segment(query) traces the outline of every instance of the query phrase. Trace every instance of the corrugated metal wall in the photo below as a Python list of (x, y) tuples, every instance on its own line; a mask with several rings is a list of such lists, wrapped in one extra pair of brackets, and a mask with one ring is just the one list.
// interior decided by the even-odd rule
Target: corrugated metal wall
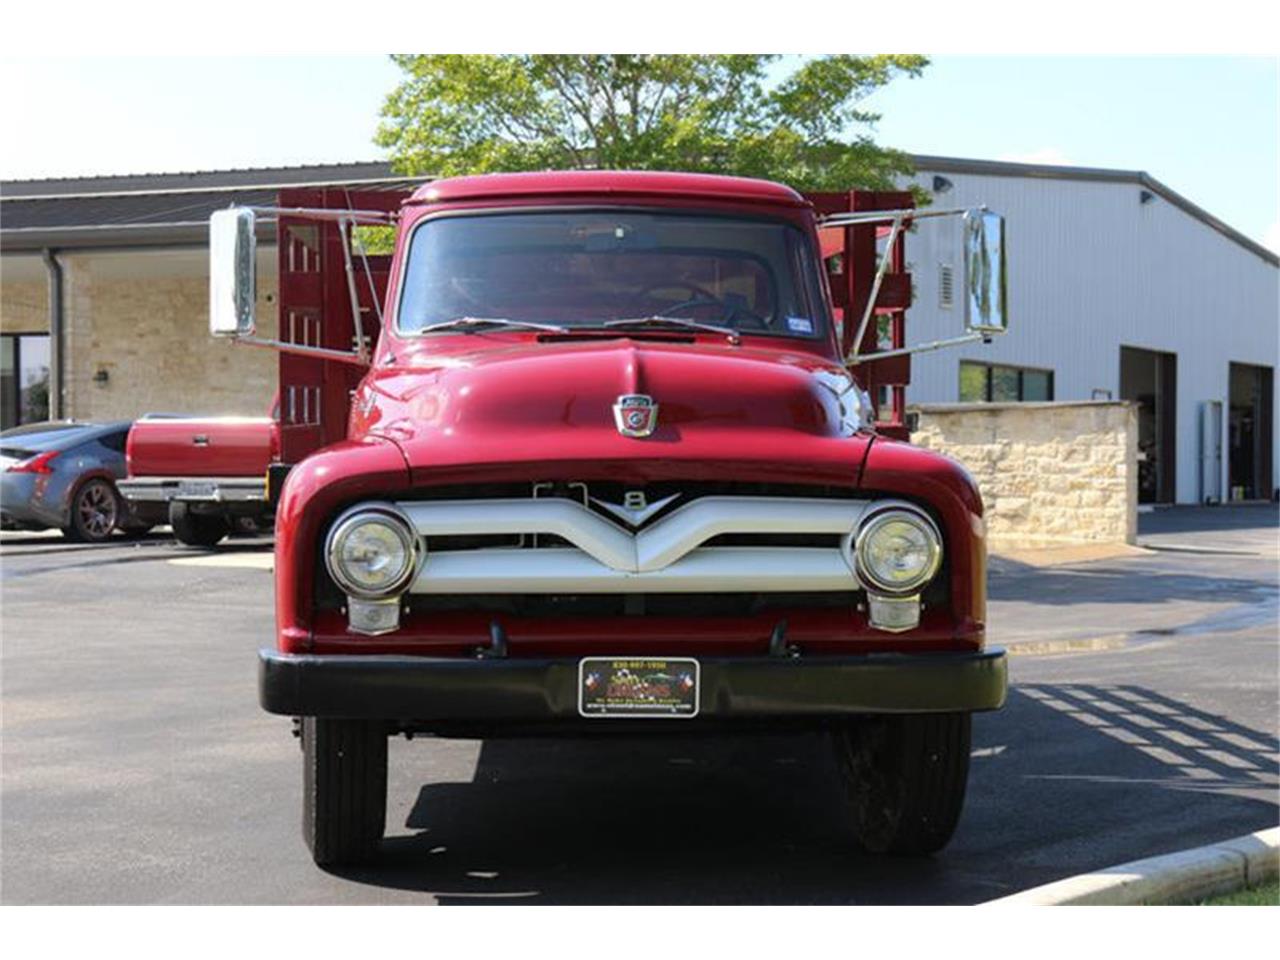
[[(1196, 502), (1199, 490), (1199, 407), (1207, 399), (1227, 403), (1229, 362), (1280, 367), (1280, 269), (1157, 195), (1142, 204), (1139, 184), (944, 172), (953, 188), (935, 196), (936, 207), (968, 206), (984, 203), (1007, 217), (1010, 331), (987, 346), (980, 343), (915, 356), (908, 402), (955, 402), (959, 397), (959, 364), (962, 359), (1053, 369), (1056, 400), (1090, 399), (1100, 389), (1119, 399), (1121, 345), (1177, 354), (1177, 430), (1176, 501)], [(917, 298), (908, 316), (908, 344), (961, 334), (963, 324), (958, 220), (923, 221), (907, 242)], [(957, 304), (950, 310), (939, 307), (940, 263), (955, 265)], [(931, 190), (933, 173), (921, 168), (914, 182)], [(1273, 478), (1280, 478), (1280, 456), (1274, 456)], [(1272, 422), (1280, 422), (1279, 402)]]

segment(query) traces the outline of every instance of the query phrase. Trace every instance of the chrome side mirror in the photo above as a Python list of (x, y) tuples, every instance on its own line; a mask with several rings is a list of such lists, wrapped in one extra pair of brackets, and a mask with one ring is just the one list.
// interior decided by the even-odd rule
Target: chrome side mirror
[(256, 278), (256, 251), (255, 218), (253, 210), (233, 207), (211, 214), (209, 230), (210, 267), (210, 308), (209, 312), (210, 334), (215, 337), (251, 337), (255, 334)]
[(964, 216), (965, 304), (965, 328), (968, 333), (986, 336), (1006, 331), (1008, 322), (1004, 230), (1004, 219), (1001, 215), (983, 210), (970, 210)]

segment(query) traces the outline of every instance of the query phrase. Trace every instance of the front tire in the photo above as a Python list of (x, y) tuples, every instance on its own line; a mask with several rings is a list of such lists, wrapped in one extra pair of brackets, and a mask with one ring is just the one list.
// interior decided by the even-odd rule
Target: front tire
[(230, 533), (230, 524), (226, 518), (217, 514), (204, 514), (193, 512), (187, 503), (172, 502), (169, 507), (169, 521), (176, 539), (189, 546), (213, 547)]
[(123, 515), (122, 501), (113, 484), (103, 478), (92, 478), (77, 488), (71, 499), (69, 525), (61, 531), (67, 539), (80, 542), (101, 543), (109, 539)]
[(845, 776), (850, 816), (855, 837), (867, 851), (880, 854), (921, 855), (936, 852), (948, 843), (958, 822), (966, 793), (971, 741), (971, 715), (966, 713), (869, 716), (841, 723), (834, 732), (837, 759)]
[(302, 741), (304, 768), (303, 815), (303, 836), (316, 864), (322, 866), (339, 866), (367, 861), (374, 856), (384, 833), (386, 811), (388, 734), (384, 726), (376, 722), (309, 717), (302, 719)]

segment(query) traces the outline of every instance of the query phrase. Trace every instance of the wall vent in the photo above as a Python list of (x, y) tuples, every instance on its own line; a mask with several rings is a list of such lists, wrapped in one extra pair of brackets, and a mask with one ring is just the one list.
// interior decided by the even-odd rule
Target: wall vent
[(939, 264), (939, 308), (950, 309), (954, 304), (954, 271), (952, 266), (947, 264)]

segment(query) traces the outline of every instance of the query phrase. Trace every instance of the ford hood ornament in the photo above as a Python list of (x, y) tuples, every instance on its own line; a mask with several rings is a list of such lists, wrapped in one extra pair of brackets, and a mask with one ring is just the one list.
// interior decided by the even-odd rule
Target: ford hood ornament
[(633, 437), (646, 437), (652, 434), (657, 422), (658, 406), (649, 395), (620, 395), (613, 408), (618, 432), (624, 436)]

